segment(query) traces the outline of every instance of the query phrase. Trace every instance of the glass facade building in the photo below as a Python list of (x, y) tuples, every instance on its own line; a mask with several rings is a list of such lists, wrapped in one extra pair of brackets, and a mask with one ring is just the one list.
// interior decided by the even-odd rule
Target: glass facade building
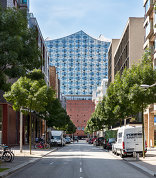
[(100, 84), (103, 78), (108, 78), (108, 54), (107, 54), (110, 42), (100, 40), (93, 38), (82, 31), (78, 32), (73, 34), (65, 37), (53, 40), (46, 40), (46, 44), (49, 52), (50, 62), (48, 63), (52, 66), (55, 66), (60, 80), (60, 92), (65, 95), (69, 99), (79, 99), (77, 98), (91, 100), (93, 90)]

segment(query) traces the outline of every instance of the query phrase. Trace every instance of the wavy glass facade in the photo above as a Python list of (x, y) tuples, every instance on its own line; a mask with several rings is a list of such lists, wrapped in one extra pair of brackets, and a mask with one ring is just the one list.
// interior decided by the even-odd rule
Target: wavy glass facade
[(73, 34), (59, 39), (53, 40), (47, 40), (46, 43), (49, 52), (50, 60), (50, 66), (55, 66), (60, 80), (60, 87), (61, 93), (68, 97), (66, 98), (71, 100), (73, 96), (74, 99), (79, 98), (83, 99), (83, 98), (91, 100), (93, 90), (100, 84), (103, 78), (108, 78), (108, 56), (107, 52), (110, 44), (110, 42), (101, 41), (93, 38), (88, 35), (82, 31)]

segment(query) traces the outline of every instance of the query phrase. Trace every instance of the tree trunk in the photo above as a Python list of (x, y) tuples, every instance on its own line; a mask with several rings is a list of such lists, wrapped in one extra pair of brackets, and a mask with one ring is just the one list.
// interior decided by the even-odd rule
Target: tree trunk
[(45, 124), (45, 143), (47, 143), (47, 131), (46, 120), (44, 120)]
[(31, 139), (32, 131), (31, 118), (31, 109), (29, 113), (30, 118), (29, 123), (29, 143), (30, 155), (31, 153)]
[(143, 107), (143, 103), (142, 105), (142, 128), (143, 142), (143, 158), (145, 158), (145, 147), (144, 134), (144, 115), (143, 111), (144, 113)]
[(23, 115), (21, 111), (22, 109), (22, 108), (21, 106), (20, 113), (20, 151), (22, 154), (23, 139), (22, 141), (23, 137)]

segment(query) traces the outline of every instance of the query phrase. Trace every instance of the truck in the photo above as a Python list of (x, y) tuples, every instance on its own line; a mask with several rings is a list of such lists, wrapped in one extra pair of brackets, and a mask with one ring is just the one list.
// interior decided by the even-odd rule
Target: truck
[[(117, 142), (112, 145), (112, 151), (113, 153), (118, 155), (118, 154), (122, 157), (129, 155), (133, 155), (135, 153), (142, 154), (143, 150), (143, 145), (142, 130), (142, 126), (124, 126), (120, 128), (119, 127), (117, 134)], [(147, 145), (145, 139), (144, 140), (145, 144), (144, 143), (145, 147), (144, 149), (146, 154), (147, 150)]]
[(53, 146), (64, 146), (65, 145), (65, 141), (63, 137), (64, 132), (59, 130), (52, 130), (49, 132), (50, 136), (50, 145)]

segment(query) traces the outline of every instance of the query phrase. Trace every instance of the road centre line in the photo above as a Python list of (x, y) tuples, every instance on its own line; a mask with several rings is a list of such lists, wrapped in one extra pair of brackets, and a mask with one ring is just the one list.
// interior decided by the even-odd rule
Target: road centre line
[(80, 168), (80, 172), (82, 173), (82, 168)]
[(82, 165), (82, 162), (80, 162), (80, 165)]

